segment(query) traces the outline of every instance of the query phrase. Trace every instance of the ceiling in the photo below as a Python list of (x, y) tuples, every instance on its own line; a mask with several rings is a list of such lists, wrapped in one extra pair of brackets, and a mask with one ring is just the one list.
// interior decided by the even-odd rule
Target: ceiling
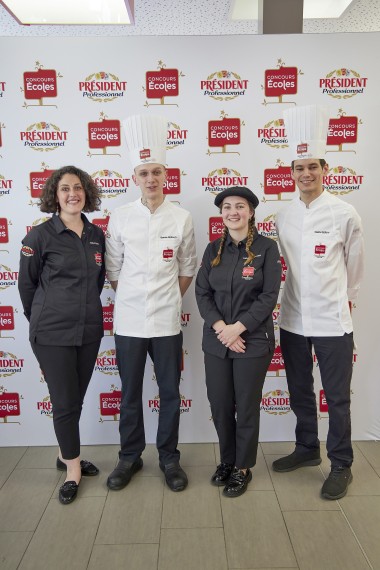
[[(84, 25), (74, 26), (59, 25), (55, 26), (44, 25), (26, 26), (19, 25), (0, 3), (0, 36), (100, 36), (159, 35), (212, 35), (257, 34), (257, 21), (233, 21), (229, 20), (231, 0), (135, 0), (135, 26), (129, 26), (122, 25), (116, 26), (88, 26)], [(304, 33), (374, 32), (380, 31), (380, 0), (355, 0), (340, 19), (313, 19), (304, 21)]]

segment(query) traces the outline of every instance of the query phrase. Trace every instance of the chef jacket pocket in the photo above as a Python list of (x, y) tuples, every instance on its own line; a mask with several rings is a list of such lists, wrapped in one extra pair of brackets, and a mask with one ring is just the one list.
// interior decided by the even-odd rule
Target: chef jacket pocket
[(328, 233), (315, 233), (311, 245), (312, 249), (312, 253), (316, 262), (322, 262), (329, 258), (333, 252), (341, 242), (341, 238), (339, 230), (334, 230)]
[(160, 242), (162, 254), (162, 262), (167, 263), (172, 263), (176, 257), (177, 253), (180, 243), (180, 238), (173, 238), (167, 239), (161, 238)]

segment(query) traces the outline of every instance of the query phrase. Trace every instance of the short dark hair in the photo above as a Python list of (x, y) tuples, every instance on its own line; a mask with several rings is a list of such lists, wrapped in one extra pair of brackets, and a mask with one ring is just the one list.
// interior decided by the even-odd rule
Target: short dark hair
[[(320, 164), (322, 168), (323, 169), (326, 164), (326, 160), (322, 159), (317, 159), (315, 160), (319, 160)], [(294, 159), (291, 163), (291, 170), (294, 171), (294, 161), (295, 163)]]
[(101, 201), (99, 195), (99, 190), (89, 174), (75, 166), (69, 165), (60, 168), (54, 171), (52, 175), (47, 180), (43, 188), (38, 205), (39, 205), (41, 212), (54, 213), (57, 211), (57, 191), (59, 182), (65, 174), (72, 174), (78, 177), (85, 192), (85, 196), (86, 198), (83, 210), (85, 212), (92, 212), (100, 209), (100, 205)]

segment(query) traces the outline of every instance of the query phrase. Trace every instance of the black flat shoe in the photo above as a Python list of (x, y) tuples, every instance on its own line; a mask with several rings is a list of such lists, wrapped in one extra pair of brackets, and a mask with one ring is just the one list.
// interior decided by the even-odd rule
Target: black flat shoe
[(217, 486), (225, 486), (228, 481), (233, 470), (233, 465), (228, 463), (220, 463), (217, 467), (216, 471), (212, 476), (210, 481), (212, 485)]
[(59, 501), (63, 504), (67, 504), (72, 503), (75, 499), (76, 498), (79, 486), (75, 481), (67, 481), (60, 487), (59, 492)]
[(223, 495), (227, 497), (237, 497), (243, 494), (247, 489), (247, 487), (252, 478), (252, 474), (249, 468), (245, 473), (241, 470), (235, 467), (223, 491)]
[(164, 465), (160, 463), (159, 465), (165, 476), (166, 483), (171, 490), (175, 492), (183, 491), (187, 487), (188, 483), (188, 479), (186, 474), (179, 464), (180, 463), (172, 463)]
[[(81, 472), (82, 476), (95, 476), (99, 474), (99, 469), (92, 463), (86, 460), (81, 460), (80, 462), (81, 468)], [(57, 469), (61, 471), (67, 471), (67, 465), (57, 457), (56, 464)]]

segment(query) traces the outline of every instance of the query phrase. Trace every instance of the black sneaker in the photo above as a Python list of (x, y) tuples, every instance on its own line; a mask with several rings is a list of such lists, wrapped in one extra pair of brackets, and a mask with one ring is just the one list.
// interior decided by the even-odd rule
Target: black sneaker
[(321, 496), (326, 499), (333, 500), (339, 499), (345, 496), (347, 492), (348, 485), (352, 482), (353, 478), (350, 467), (338, 466), (333, 466), (330, 473), (328, 477), (324, 483), (321, 490)]
[(217, 486), (224, 486), (227, 482), (233, 470), (233, 464), (225, 463), (221, 462), (217, 467), (216, 471), (212, 476), (210, 481), (212, 485)]
[(309, 466), (318, 466), (321, 462), (320, 449), (313, 450), (304, 452), (297, 452), (296, 450), (291, 454), (277, 460), (272, 463), (272, 469), (277, 472), (287, 472), (295, 470), (302, 467)]
[(223, 490), (223, 495), (227, 497), (237, 497), (243, 494), (247, 489), (249, 483), (252, 479), (252, 474), (250, 469), (247, 469), (245, 473), (241, 470), (235, 467), (226, 485)]

